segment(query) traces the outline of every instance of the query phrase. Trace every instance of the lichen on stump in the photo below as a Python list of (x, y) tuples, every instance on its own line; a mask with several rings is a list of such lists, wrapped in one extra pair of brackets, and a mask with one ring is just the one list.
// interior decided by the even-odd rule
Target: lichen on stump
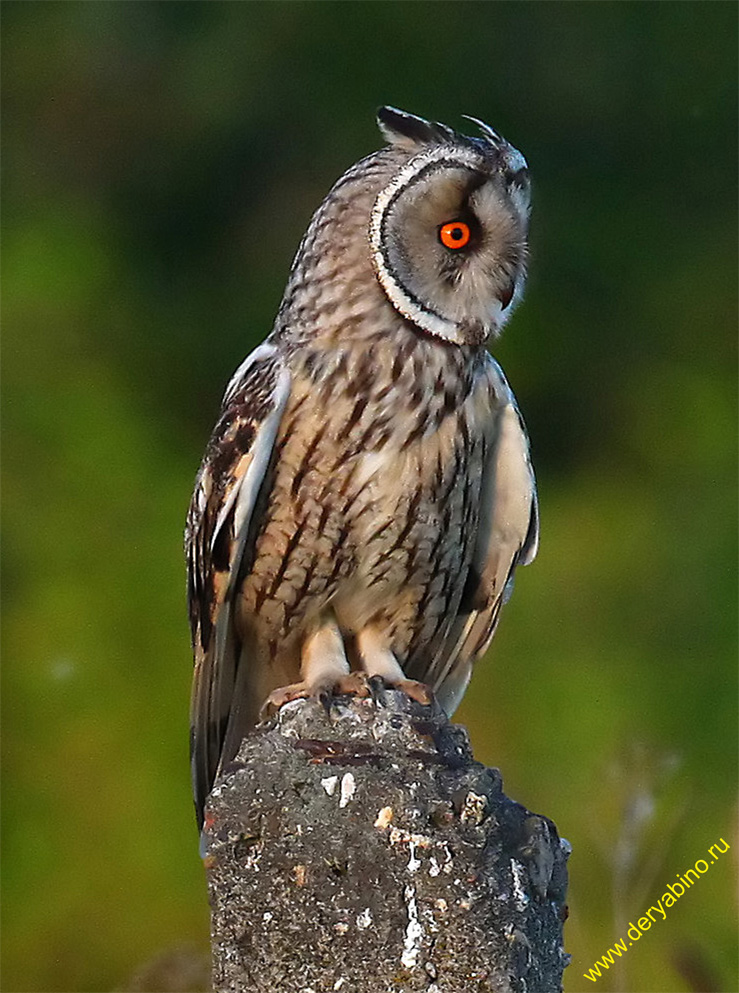
[(301, 700), (284, 706), (274, 719), (245, 739), (237, 757), (208, 799), (204, 840), (212, 914), (213, 984), (218, 993), (268, 990), (277, 993), (379, 993), (420, 990), (430, 993), (556, 993), (567, 958), (561, 945), (567, 880), (566, 849), (553, 823), (505, 797), (499, 772), (474, 761), (465, 729), (451, 724), (439, 708), (422, 706), (391, 690), (381, 706), (369, 699), (341, 698), (327, 712), (317, 700)]

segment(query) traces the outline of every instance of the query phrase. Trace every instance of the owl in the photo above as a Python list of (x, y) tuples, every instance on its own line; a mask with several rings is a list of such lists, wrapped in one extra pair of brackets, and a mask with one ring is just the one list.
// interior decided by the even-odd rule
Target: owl
[(189, 607), (195, 662), (191, 712), (191, 757), (196, 810), (202, 824), (204, 802), (219, 772), (267, 708), (304, 696), (359, 693), (386, 683), (426, 702), (432, 693), (450, 715), (464, 694), (473, 665), (489, 645), (518, 566), (534, 559), (538, 541), (537, 499), (527, 437), (513, 393), (485, 344), (497, 336), (522, 295), (526, 270), (530, 187), (526, 159), (491, 128), (470, 117), (480, 134), (474, 137), (386, 106), (377, 117), (386, 146), (355, 164), (337, 181), (313, 216), (296, 254), (272, 332), (240, 365), (229, 385), (199, 472), (186, 523)]

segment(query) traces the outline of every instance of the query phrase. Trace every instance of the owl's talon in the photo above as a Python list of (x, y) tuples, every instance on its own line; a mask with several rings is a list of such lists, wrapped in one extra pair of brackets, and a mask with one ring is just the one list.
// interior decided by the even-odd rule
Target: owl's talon
[(386, 703), (385, 691), (386, 687), (386, 683), (382, 676), (378, 675), (373, 675), (368, 680), (369, 693), (376, 707), (383, 707)]
[(337, 679), (334, 685), (333, 690), (334, 695), (349, 695), (361, 698), (365, 698), (371, 695), (371, 692), (366, 674), (360, 671), (354, 671)]
[(336, 696), (350, 695), (361, 698), (372, 696), (368, 678), (364, 672), (351, 672), (338, 678), (327, 685), (309, 686), (305, 681), (281, 687), (271, 692), (265, 701), (260, 711), (260, 720), (266, 720), (287, 703), (297, 699), (316, 698), (329, 716)]
[(352, 672), (339, 677), (329, 685), (321, 689), (317, 695), (328, 715), (337, 696), (353, 696), (359, 698), (369, 697), (370, 692), (366, 675), (361, 672)]
[(427, 684), (415, 680), (405, 679), (392, 684), (392, 688), (396, 689), (421, 705), (428, 706), (432, 705), (434, 701), (434, 697), (433, 692)]
[(264, 720), (279, 710), (282, 706), (291, 701), (310, 697), (311, 693), (310, 689), (306, 684), (301, 682), (281, 687), (271, 692), (260, 709), (260, 720)]

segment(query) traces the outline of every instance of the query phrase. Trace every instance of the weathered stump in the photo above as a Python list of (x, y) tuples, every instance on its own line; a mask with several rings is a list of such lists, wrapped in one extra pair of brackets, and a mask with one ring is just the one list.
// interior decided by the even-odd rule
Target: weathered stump
[(280, 993), (379, 993), (420, 990), (430, 993), (556, 993), (567, 958), (561, 946), (567, 881), (566, 848), (552, 822), (532, 813), (503, 795), (500, 774), (474, 761), (465, 729), (452, 725), (438, 708), (424, 707), (393, 690), (382, 707), (367, 699), (341, 698), (328, 714), (317, 701), (298, 701), (283, 707), (274, 720), (249, 736), (208, 802), (205, 834), (207, 871), (212, 911), (213, 985), (218, 993), (273, 991)]

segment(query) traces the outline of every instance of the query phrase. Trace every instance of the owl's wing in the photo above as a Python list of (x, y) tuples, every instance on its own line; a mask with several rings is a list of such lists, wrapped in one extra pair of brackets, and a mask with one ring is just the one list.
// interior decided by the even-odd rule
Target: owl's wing
[(188, 572), (188, 599), (195, 665), (191, 705), (191, 758), (193, 785), (198, 821), (202, 824), (204, 804), (217, 772), (232, 706), (239, 658), (232, 616), (239, 571), (255, 535), (254, 507), (267, 474), (279, 425), (290, 391), (290, 377), (273, 345), (266, 343), (255, 350), (237, 370), (226, 391), (221, 412), (201, 465), (187, 518), (185, 544)]
[(492, 441), (484, 466), (481, 493), (481, 509), (477, 540), (459, 612), (446, 638), (441, 660), (435, 661), (431, 683), (445, 709), (450, 713), (456, 708), (468, 684), (473, 664), (489, 647), (497, 625), (501, 608), (511, 595), (515, 566), (529, 564), (537, 554), (539, 537), (538, 505), (534, 472), (530, 459), (528, 436), (514, 396), (500, 368), (491, 357), (488, 370), (498, 402)]

